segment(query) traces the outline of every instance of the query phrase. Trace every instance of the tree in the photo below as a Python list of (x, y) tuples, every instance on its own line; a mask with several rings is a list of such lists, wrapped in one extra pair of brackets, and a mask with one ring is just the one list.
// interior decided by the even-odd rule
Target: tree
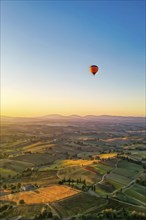
[(84, 178), (83, 183), (85, 186), (86, 184), (86, 180)]
[(7, 189), (7, 186), (5, 182), (3, 185), (3, 189)]
[(17, 189), (20, 189), (21, 188), (21, 184), (22, 183), (18, 182), (17, 187)]
[(19, 199), (19, 204), (25, 204), (25, 202), (22, 198), (20, 201)]

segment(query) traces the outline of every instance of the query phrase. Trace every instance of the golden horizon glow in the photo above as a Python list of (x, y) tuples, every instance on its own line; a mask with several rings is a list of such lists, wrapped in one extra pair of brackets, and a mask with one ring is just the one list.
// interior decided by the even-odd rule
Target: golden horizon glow
[[(13, 105), (6, 104), (8, 105), (6, 105), (1, 107), (1, 115), (7, 116), (18, 117), (34, 117), (47, 115), (52, 114), (58, 114), (66, 116), (71, 115), (78, 115), (82, 116), (89, 115), (103, 115), (124, 116), (130, 116), (145, 117), (145, 108), (143, 105), (143, 111), (142, 111), (140, 106), (138, 105), (134, 107), (131, 104), (131, 109), (128, 105), (129, 109), (124, 106), (122, 108), (117, 105), (116, 107), (111, 105), (109, 106), (105, 105), (99, 106), (93, 103), (89, 107), (87, 104), (83, 103), (79, 105), (79, 103), (70, 103), (66, 106), (56, 105), (46, 105), (46, 106), (39, 104), (41, 105), (36, 105), (30, 104), (26, 105), (21, 103)], [(28, 109), (27, 105), (28, 106), (30, 107)]]
[[(51, 1), (34, 1), (30, 4), (26, 1), (2, 1), (2, 29), (1, 68), (1, 115), (21, 117), (31, 117), (52, 114), (70, 115), (75, 114), (83, 116), (88, 115), (142, 116), (145, 116), (145, 56), (144, 49), (145, 43), (144, 39), (145, 33), (144, 17), (145, 13), (143, 3), (134, 2), (126, 4), (126, 2), (114, 3), (110, 6), (110, 14), (107, 1), (95, 1), (90, 4), (91, 10), (89, 10), (89, 4), (84, 1), (68, 3), (62, 2), (62, 10)], [(100, 68), (98, 72), (94, 77), (89, 68), (92, 65), (96, 65)], [(75, 18), (75, 13), (84, 15)], [(98, 7), (98, 13), (91, 12)], [(94, 34), (91, 34), (91, 30), (94, 30)], [(112, 19), (109, 17), (112, 13)]]

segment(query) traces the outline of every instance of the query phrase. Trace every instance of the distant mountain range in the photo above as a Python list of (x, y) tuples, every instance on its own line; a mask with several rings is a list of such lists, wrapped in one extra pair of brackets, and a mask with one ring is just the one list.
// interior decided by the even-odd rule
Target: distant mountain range
[(65, 116), (57, 114), (50, 114), (52, 115), (48, 115), (37, 117), (17, 117), (1, 116), (1, 122), (38, 122), (72, 122), (70, 121), (77, 122), (85, 122), (89, 121), (110, 122), (127, 122), (140, 123), (144, 123), (146, 122), (146, 118), (144, 117), (125, 116), (121, 116), (103, 115), (98, 116), (94, 115), (88, 115), (84, 116), (74, 115)]

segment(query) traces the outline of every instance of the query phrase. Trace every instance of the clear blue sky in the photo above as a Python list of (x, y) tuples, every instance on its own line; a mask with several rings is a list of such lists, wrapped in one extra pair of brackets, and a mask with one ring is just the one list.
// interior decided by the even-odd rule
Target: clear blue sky
[[(2, 77), (1, 90), (2, 106), (1, 110), (2, 114), (24, 116), (51, 114), (57, 113), (66, 115), (71, 114), (78, 114), (82, 115), (91, 114), (102, 115), (100, 114), (121, 115), (136, 115), (140, 116), (144, 115), (145, 109), (145, 21), (145, 1), (138, 0), (132, 1), (1, 1), (1, 63)], [(94, 76), (89, 73), (89, 66), (93, 64), (99, 65), (99, 72)]]

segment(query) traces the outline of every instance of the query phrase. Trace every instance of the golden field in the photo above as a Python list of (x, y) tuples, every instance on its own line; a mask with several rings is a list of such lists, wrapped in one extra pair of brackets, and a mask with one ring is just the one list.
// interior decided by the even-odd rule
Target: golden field
[(0, 199), (0, 200), (4, 200), (13, 201), (17, 203), (18, 204), (20, 200), (24, 200), (25, 204), (33, 204), (48, 203), (63, 199), (67, 197), (69, 197), (79, 193), (79, 191), (66, 186), (60, 185), (62, 186), (55, 185), (53, 186), (51, 186), (42, 188), (32, 191), (28, 191), (11, 194), (5, 196), (1, 196)]
[(113, 158), (117, 156), (117, 153), (109, 153), (105, 154), (101, 154), (99, 155), (100, 159), (104, 159)]
[(80, 166), (84, 166), (93, 164), (93, 161), (91, 160), (87, 160), (79, 159), (77, 160), (64, 160), (62, 161), (63, 165), (68, 166), (73, 166), (71, 165)]

